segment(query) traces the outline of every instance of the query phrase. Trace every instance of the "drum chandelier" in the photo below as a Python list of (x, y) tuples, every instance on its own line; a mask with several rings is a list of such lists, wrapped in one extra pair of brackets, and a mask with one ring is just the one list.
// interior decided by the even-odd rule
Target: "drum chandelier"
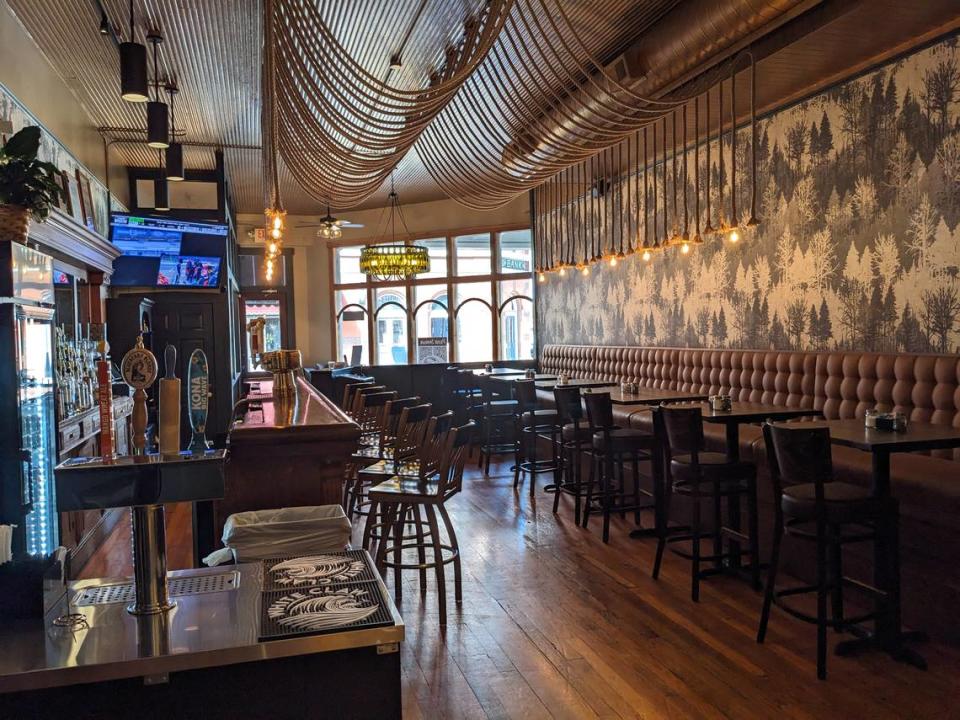
[(396, 242), (396, 219), (400, 220), (407, 235), (409, 235), (391, 176), (390, 203), (388, 207), (391, 236), (391, 243), (365, 246), (362, 250), (359, 262), (361, 271), (374, 280), (381, 281), (403, 281), (421, 273), (430, 272), (430, 262), (428, 250), (425, 246), (411, 245)]

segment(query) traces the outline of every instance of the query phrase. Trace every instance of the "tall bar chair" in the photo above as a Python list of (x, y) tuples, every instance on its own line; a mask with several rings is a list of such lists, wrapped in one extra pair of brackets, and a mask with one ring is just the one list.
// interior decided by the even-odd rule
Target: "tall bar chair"
[(488, 476), (492, 456), (512, 452), (514, 448), (514, 420), (518, 407), (518, 401), (495, 391), (493, 382), (487, 377), (480, 377), (479, 381), (481, 396), (481, 404), (478, 409), (480, 413), (470, 418), (479, 424), (476, 432), (480, 435), (478, 467)]
[(376, 383), (372, 381), (359, 381), (357, 382), (348, 383), (344, 386), (344, 390), (340, 405), (341, 409), (348, 413), (352, 411), (355, 394), (359, 389), (374, 386)]
[[(453, 426), (454, 416), (453, 410), (429, 418), (426, 430), (421, 441), (412, 456), (379, 461), (358, 471), (363, 481), (369, 485), (377, 484), (387, 479), (396, 478), (425, 482), (436, 477), (439, 470), (447, 435)], [(368, 499), (369, 507), (364, 528), (362, 546), (374, 555), (373, 543), (379, 542), (383, 527), (377, 503)], [(407, 522), (413, 522), (414, 518), (408, 513)]]
[[(701, 406), (661, 405), (653, 410), (655, 431), (662, 447), (666, 479), (658, 523), (658, 544), (652, 577), (658, 578), (665, 548), (672, 543), (691, 541), (691, 552), (671, 547), (673, 552), (691, 561), (691, 598), (699, 602), (700, 580), (724, 571), (723, 562), (749, 553), (751, 560), (751, 580), (754, 588), (760, 590), (759, 540), (755, 464), (743, 461), (731, 461), (725, 454), (705, 451)], [(730, 498), (747, 499), (747, 534), (723, 523), (722, 511), (723, 501)], [(689, 532), (676, 532), (668, 527), (672, 495), (689, 498), (691, 509)], [(707, 536), (713, 540), (713, 553), (705, 556), (700, 548), (704, 534), (701, 518), (703, 501), (710, 501), (713, 509), (713, 528)], [(724, 540), (746, 543), (747, 549), (724, 551)], [(711, 563), (714, 567), (702, 568), (703, 563)]]
[[(473, 428), (471, 423), (449, 431), (444, 447), (441, 463), (436, 478), (427, 480), (394, 478), (374, 486), (370, 490), (370, 499), (380, 504), (384, 517), (384, 537), (378, 546), (376, 564), (381, 571), (393, 568), (395, 598), (399, 604), (402, 599), (402, 570), (415, 570), (422, 574), (431, 568), (435, 572), (441, 626), (446, 624), (446, 595), (445, 566), (452, 563), (454, 571), (455, 601), (457, 605), (462, 604), (462, 578), (459, 545), (445, 503), (461, 490), (463, 472)], [(415, 514), (423, 511), (430, 532), (408, 541), (404, 533), (407, 514), (412, 510)], [(404, 551), (415, 550), (418, 555), (418, 562), (405, 561)], [(442, 537), (437, 518), (438, 514), (446, 532), (446, 540)], [(432, 551), (432, 559), (423, 557), (425, 551)]]
[(370, 484), (369, 475), (362, 472), (364, 468), (383, 460), (394, 460), (402, 462), (413, 456), (421, 443), (429, 421), (432, 404), (422, 404), (419, 396), (388, 401), (384, 410), (385, 421), (378, 442), (368, 445), (362, 445), (352, 454), (344, 489), (343, 505), (350, 520), (356, 515), (365, 516), (368, 503), (366, 492)]
[(388, 402), (398, 399), (396, 391), (365, 392), (361, 390), (358, 400), (357, 409), (354, 415), (354, 420), (360, 427), (361, 434), (360, 443), (364, 445), (372, 445), (377, 442), (386, 423), (385, 411)]
[[(576, 386), (557, 386), (554, 390), (555, 405), (558, 417), (557, 423), (561, 429), (561, 441), (557, 447), (557, 461), (560, 465), (560, 481), (554, 496), (553, 513), (558, 513), (560, 494), (566, 494), (574, 497), (574, 517), (577, 525), (581, 524), (581, 511), (582, 499), (586, 492), (587, 484), (582, 474), (583, 455), (592, 451), (593, 430), (585, 417), (580, 388)], [(594, 466), (591, 458), (591, 477)]]
[[(583, 394), (589, 425), (593, 466), (587, 486), (582, 525), (587, 528), (590, 515), (594, 508), (595, 488), (599, 484), (600, 494), (599, 508), (603, 517), (602, 538), (604, 543), (609, 542), (609, 528), (611, 514), (618, 513), (623, 517), (628, 511), (634, 514), (635, 523), (639, 525), (641, 511), (653, 507), (652, 494), (641, 487), (639, 477), (639, 463), (651, 460), (655, 483), (659, 482), (657, 464), (653, 459), (658, 444), (653, 434), (639, 429), (620, 427), (614, 423), (613, 406), (609, 392), (589, 392)], [(628, 461), (631, 467), (631, 476), (628, 483), (624, 466)]]
[(364, 403), (363, 399), (366, 395), (384, 392), (388, 391), (385, 385), (370, 385), (369, 386), (361, 387), (355, 390), (351, 397), (351, 404), (350, 409), (346, 411), (346, 414), (355, 420)]
[[(540, 408), (534, 380), (518, 379), (513, 382), (514, 393), (517, 404), (515, 414), (516, 437), (514, 443), (515, 462), (514, 469), (514, 488), (518, 488), (523, 475), (530, 475), (529, 491), (532, 496), (536, 490), (536, 478), (539, 473), (553, 473), (555, 486), (560, 483), (560, 465), (557, 461), (555, 449), (558, 445), (560, 436), (559, 416), (555, 409)], [(537, 445), (540, 438), (550, 439), (551, 453), (549, 458), (541, 459), (537, 457)]]
[[(826, 678), (827, 627), (833, 627), (837, 632), (897, 611), (895, 594), (843, 576), (842, 549), (844, 545), (857, 542), (876, 542), (879, 526), (896, 527), (897, 506), (893, 500), (884, 508), (866, 488), (834, 480), (829, 428), (767, 422), (763, 430), (775, 502), (775, 522), (770, 570), (768, 575), (756, 641), (761, 644), (765, 638), (771, 606), (775, 604), (793, 617), (817, 625), (817, 677)], [(776, 585), (781, 555), (782, 538), (786, 535), (814, 544), (816, 549), (816, 581), (814, 585), (797, 586), (778, 590)], [(875, 602), (877, 610), (857, 617), (844, 617), (843, 589), (845, 585), (864, 593)], [(812, 616), (789, 605), (784, 599), (807, 593), (817, 593), (817, 615)], [(832, 606), (828, 617), (828, 597)]]

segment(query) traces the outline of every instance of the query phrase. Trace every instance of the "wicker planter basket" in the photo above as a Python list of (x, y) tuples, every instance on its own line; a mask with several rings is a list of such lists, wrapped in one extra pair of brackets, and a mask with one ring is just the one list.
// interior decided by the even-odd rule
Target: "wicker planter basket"
[(30, 218), (30, 214), (27, 209), (16, 205), (0, 205), (0, 240), (7, 241), (15, 241), (26, 245)]

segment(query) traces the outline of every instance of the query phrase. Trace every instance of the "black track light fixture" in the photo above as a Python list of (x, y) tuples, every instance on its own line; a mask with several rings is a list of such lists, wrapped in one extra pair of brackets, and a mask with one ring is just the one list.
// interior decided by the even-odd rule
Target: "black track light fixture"
[[(129, 40), (120, 44), (119, 48), (121, 76), (121, 95), (123, 99), (129, 102), (143, 103), (148, 101), (147, 50), (145, 46), (135, 41), (134, 30), (133, 0), (129, 1)], [(103, 21), (107, 19), (104, 15), (101, 24), (101, 32), (103, 32)]]
[(147, 142), (150, 147), (161, 149), (166, 149), (169, 145), (169, 119), (168, 106), (161, 101), (160, 90), (160, 82), (158, 64), (158, 46), (163, 41), (158, 32), (151, 31), (146, 38), (153, 44), (153, 56), (155, 93), (154, 100), (147, 102)]
[(165, 152), (167, 177), (168, 181), (184, 181), (183, 147), (176, 139), (175, 115), (174, 110), (174, 97), (179, 91), (175, 84), (169, 83), (166, 88), (170, 98), (169, 104), (170, 114), (170, 143)]
[(168, 185), (163, 163), (163, 153), (158, 150), (159, 171), (159, 175), (154, 181), (154, 211), (165, 212), (170, 210), (169, 202)]

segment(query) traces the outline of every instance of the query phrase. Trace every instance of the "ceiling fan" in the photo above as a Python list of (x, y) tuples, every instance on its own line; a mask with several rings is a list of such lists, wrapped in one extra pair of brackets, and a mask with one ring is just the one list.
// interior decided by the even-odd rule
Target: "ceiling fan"
[(357, 223), (353, 223), (345, 219), (338, 219), (331, 215), (329, 206), (327, 206), (327, 212), (325, 216), (321, 218), (319, 223), (301, 224), (296, 227), (314, 227), (318, 228), (317, 235), (322, 238), (331, 239), (339, 238), (342, 233), (342, 228), (346, 227), (355, 228), (360, 228), (365, 227), (361, 224)]

